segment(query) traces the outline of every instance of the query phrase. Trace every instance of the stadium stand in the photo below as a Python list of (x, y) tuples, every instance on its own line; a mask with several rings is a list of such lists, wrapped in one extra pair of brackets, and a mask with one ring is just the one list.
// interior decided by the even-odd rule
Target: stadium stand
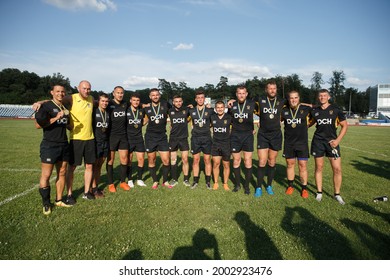
[(0, 104), (0, 118), (32, 118), (32, 116), (34, 112), (31, 105), (22, 105), (4, 104)]

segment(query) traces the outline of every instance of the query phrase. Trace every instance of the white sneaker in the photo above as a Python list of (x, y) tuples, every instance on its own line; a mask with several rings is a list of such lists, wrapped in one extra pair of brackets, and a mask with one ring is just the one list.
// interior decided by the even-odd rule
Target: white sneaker
[(134, 188), (134, 185), (133, 180), (130, 180), (129, 179), (128, 184), (130, 188)]
[(145, 186), (147, 186), (143, 180), (137, 180), (136, 182), (137, 186), (147, 187)]
[(334, 198), (342, 205), (346, 204), (345, 203), (341, 196), (339, 195), (335, 195), (336, 196)]
[(322, 199), (322, 193), (317, 193), (316, 196), (316, 200), (320, 202)]

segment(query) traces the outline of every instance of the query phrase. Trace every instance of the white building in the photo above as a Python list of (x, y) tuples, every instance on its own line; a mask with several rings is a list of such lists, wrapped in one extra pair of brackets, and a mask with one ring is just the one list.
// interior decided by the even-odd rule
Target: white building
[(370, 94), (370, 98), (369, 111), (374, 113), (379, 117), (380, 113), (388, 117), (390, 117), (390, 84), (379, 84), (371, 88)]

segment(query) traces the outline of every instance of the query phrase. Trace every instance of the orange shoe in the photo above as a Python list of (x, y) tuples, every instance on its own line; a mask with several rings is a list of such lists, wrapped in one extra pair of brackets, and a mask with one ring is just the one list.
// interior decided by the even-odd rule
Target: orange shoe
[(230, 191), (230, 189), (228, 185), (229, 184), (223, 184), (223, 187), (225, 191)]
[(152, 189), (158, 189), (158, 185), (159, 183), (158, 182), (154, 182), (152, 186)]
[(116, 192), (116, 188), (114, 184), (110, 184), (108, 188), (109, 190), (109, 192), (114, 193)]
[(213, 188), (213, 190), (217, 190), (219, 188), (219, 184), (218, 183), (214, 183)]
[(308, 193), (307, 189), (303, 189), (301, 193), (301, 197), (304, 198), (308, 198), (309, 197), (309, 193)]
[(292, 186), (290, 186), (286, 189), (285, 193), (288, 195), (291, 195), (293, 193), (294, 189)]
[(126, 191), (129, 191), (130, 190), (130, 186), (125, 182), (121, 182), (120, 184), (120, 188), (121, 188)]

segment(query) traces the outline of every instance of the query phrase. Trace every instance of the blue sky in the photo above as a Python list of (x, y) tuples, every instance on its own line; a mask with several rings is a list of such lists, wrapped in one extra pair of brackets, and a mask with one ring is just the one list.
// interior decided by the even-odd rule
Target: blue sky
[(118, 84), (128, 89), (139, 89), (158, 86), (158, 78), (163, 78), (171, 82), (186, 82), (189, 87), (203, 86), (207, 83), (218, 84), (220, 76), (227, 76), (230, 84), (240, 83), (255, 76), (268, 78), (277, 75), (298, 74), (306, 86), (310, 86), (310, 79), (315, 71), (322, 73), (324, 81), (328, 81), (334, 70), (343, 70), (346, 75), (345, 86), (362, 90), (379, 83), (390, 83), (390, 1), (384, 0), (238, 0), (171, 0), (165, 1), (145, 0), (1, 0), (0, 5), (0, 69), (13, 68), (34, 72), (41, 76), (59, 72), (70, 79), (72, 85), (77, 85), (80, 80), (86, 79), (91, 81), (93, 89), (109, 92)]

